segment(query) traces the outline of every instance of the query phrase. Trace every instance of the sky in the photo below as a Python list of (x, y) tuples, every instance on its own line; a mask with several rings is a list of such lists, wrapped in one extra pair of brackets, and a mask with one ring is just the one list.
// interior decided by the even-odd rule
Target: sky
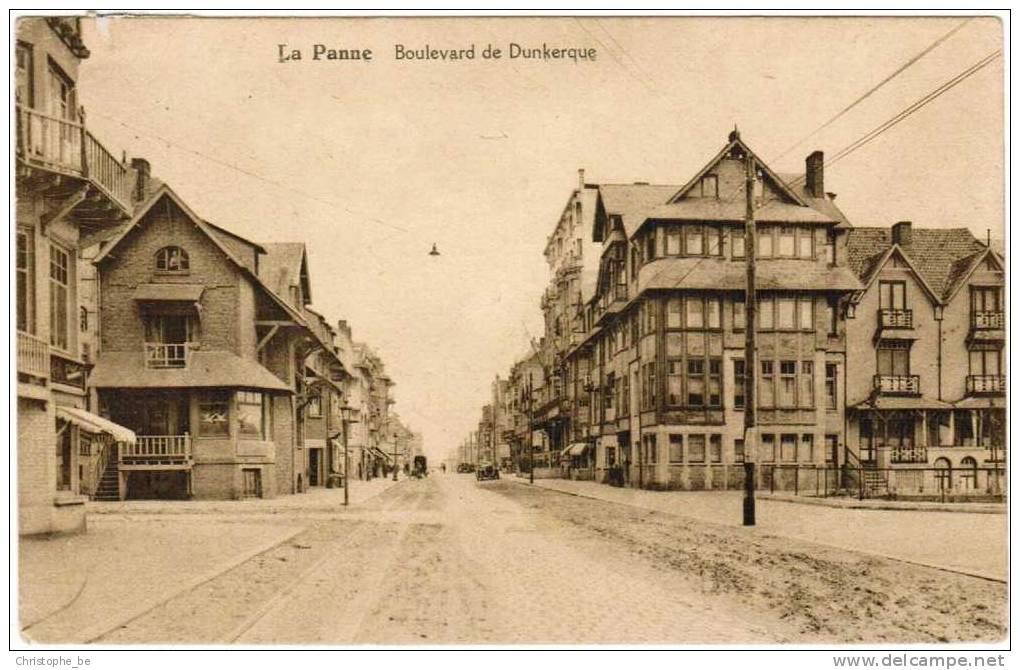
[[(350, 19), (106, 18), (85, 20), (84, 37), (92, 56), (79, 69), (79, 94), (91, 129), (113, 152), (148, 158), (154, 171), (206, 219), (259, 242), (304, 241), (308, 249), (314, 308), (332, 320), (343, 319), (380, 354), (394, 380), (395, 411), (424, 436), (426, 453), (441, 457), (476, 427), (491, 384), (543, 333), (539, 298), (549, 279), (542, 251), (583, 168), (588, 182), (684, 183), (719, 151), (735, 124), (748, 144), (777, 172), (804, 172), (804, 157), (816, 148), (834, 154), (1002, 45), (1002, 26), (996, 18), (976, 18), (844, 116), (799, 144), (803, 138), (963, 20), (959, 18), (626, 18)], [(1003, 238), (1003, 64), (999, 59), (826, 171), (826, 186), (854, 225), (885, 226), (903, 219), (925, 227), (969, 227), (976, 235)], [(596, 50), (594, 61), (509, 59), (509, 44)], [(398, 61), (393, 57), (398, 43), (408, 49), (477, 49), (474, 61)], [(372, 49), (372, 61), (312, 61), (314, 43), (337, 49)], [(303, 51), (303, 59), (279, 63), (279, 44)], [(488, 44), (504, 50), (501, 60), (480, 57)], [(427, 255), (434, 242), (442, 255)]]

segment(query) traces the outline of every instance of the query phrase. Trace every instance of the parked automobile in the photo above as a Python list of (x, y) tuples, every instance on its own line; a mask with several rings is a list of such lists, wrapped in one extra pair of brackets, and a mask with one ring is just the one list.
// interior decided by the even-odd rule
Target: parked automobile
[(498, 468), (491, 464), (482, 464), (476, 472), (476, 479), (480, 481), (485, 480), (500, 479)]
[(474, 471), (474, 466), (469, 463), (460, 463), (457, 468), (457, 473), (470, 473)]

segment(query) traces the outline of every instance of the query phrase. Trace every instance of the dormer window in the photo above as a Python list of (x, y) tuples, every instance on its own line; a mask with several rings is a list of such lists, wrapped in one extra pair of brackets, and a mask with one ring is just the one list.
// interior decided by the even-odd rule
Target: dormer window
[(701, 193), (702, 197), (707, 197), (718, 198), (718, 175), (704, 175), (701, 180)]
[(156, 268), (157, 272), (168, 273), (179, 273), (183, 274), (188, 272), (190, 268), (188, 254), (183, 248), (176, 246), (168, 246), (160, 249), (156, 254)]

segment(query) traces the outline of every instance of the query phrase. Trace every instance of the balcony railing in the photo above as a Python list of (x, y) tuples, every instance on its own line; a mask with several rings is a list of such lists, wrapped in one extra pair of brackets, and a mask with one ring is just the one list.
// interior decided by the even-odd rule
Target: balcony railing
[(188, 360), (192, 343), (145, 343), (145, 364), (148, 369), (178, 369), (187, 367)]
[(122, 465), (155, 465), (159, 464), (172, 465), (181, 465), (190, 464), (192, 457), (191, 435), (185, 434), (176, 435), (138, 435), (134, 444), (125, 443), (119, 446), (119, 460)]
[(889, 395), (920, 395), (920, 390), (919, 375), (875, 375), (873, 379), (874, 388), (882, 394)]
[(912, 310), (908, 309), (879, 309), (879, 323), (881, 328), (897, 328), (912, 329), (913, 325)]
[(927, 463), (927, 449), (922, 446), (895, 446), (890, 449), (891, 463)]
[(1000, 311), (976, 311), (971, 313), (971, 325), (973, 329), (980, 330), (1003, 330), (1005, 326), (1004, 312)]
[(48, 170), (87, 178), (116, 201), (125, 211), (130, 211), (133, 181), (131, 170), (108, 151), (80, 122), (51, 116), (19, 104), (16, 109), (17, 117), (17, 155), (26, 162)]
[(1003, 394), (1006, 390), (1006, 375), (968, 375), (966, 379), (966, 389), (967, 393), (972, 395), (989, 394)]
[(49, 345), (46, 341), (33, 335), (18, 331), (17, 336), (17, 370), (19, 374), (24, 374), (44, 380), (49, 377), (50, 367)]

